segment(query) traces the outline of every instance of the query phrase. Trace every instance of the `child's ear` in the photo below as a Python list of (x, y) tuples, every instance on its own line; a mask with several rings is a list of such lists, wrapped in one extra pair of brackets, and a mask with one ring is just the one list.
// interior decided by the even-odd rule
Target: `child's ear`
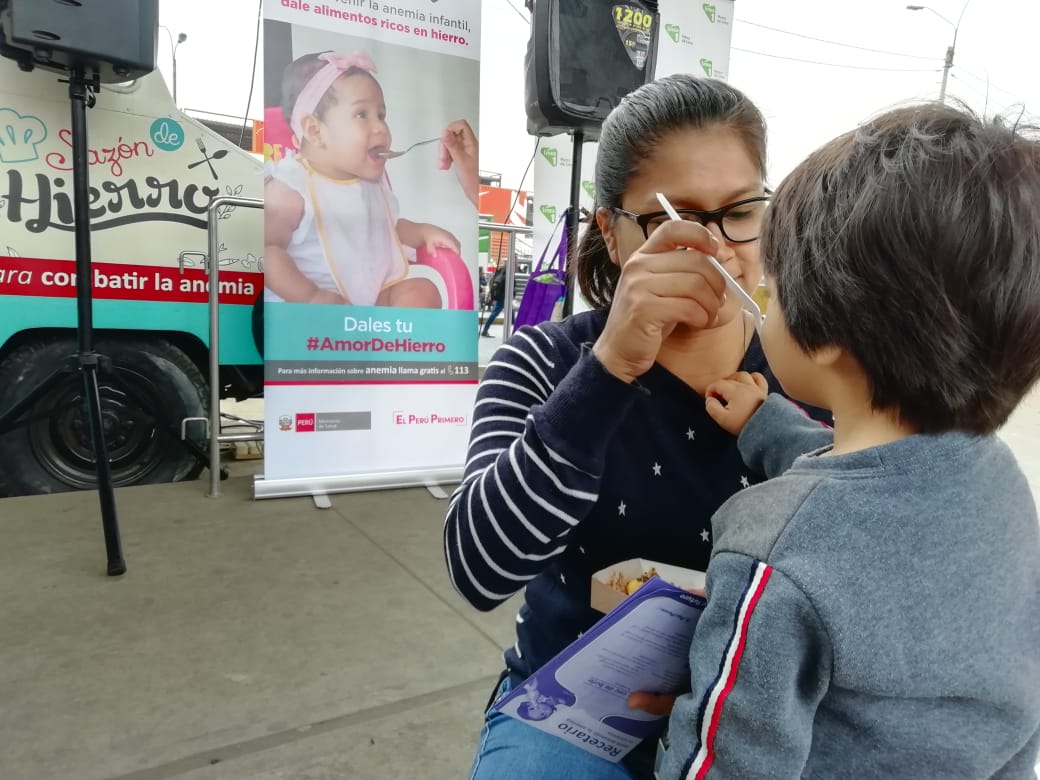
[(613, 264), (619, 265), (616, 237), (613, 230), (614, 225), (614, 221), (612, 212), (605, 208), (601, 207), (596, 209), (595, 218), (598, 226), (602, 234), (608, 253)]
[(842, 348), (837, 346), (825, 346), (813, 351), (810, 356), (813, 362), (820, 367), (832, 367), (838, 363), (846, 355), (846, 351)]
[(324, 147), (323, 130), (320, 120), (312, 114), (308, 114), (303, 117), (301, 121), (304, 137), (301, 141), (320, 147)]

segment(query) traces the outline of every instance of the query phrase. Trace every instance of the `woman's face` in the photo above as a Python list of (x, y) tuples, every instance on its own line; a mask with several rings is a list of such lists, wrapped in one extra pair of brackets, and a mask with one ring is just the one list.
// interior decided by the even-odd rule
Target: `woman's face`
[[(711, 211), (741, 200), (764, 195), (763, 173), (736, 131), (720, 126), (706, 128), (682, 130), (666, 136), (658, 143), (651, 158), (642, 161), (639, 171), (630, 180), (621, 202), (621, 209), (637, 214), (662, 211), (655, 193), (662, 192), (676, 209), (689, 208)], [(752, 294), (762, 278), (758, 242), (732, 243), (725, 238), (716, 224), (707, 227), (721, 243), (716, 258), (745, 290)], [(613, 261), (622, 266), (645, 241), (642, 230), (635, 221), (616, 215), (603, 221), (605, 239)], [(740, 312), (740, 301), (732, 293), (720, 313), (719, 324), (728, 322)]]

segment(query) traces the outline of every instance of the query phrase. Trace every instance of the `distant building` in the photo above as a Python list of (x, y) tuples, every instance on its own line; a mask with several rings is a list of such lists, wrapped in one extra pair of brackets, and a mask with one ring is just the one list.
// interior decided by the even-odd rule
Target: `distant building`
[[(479, 201), (479, 211), (482, 221), (497, 224), (506, 224), (519, 226), (533, 224), (533, 199), (530, 192), (501, 188), (482, 184), (480, 188)], [(481, 245), (481, 263), (485, 268), (489, 263), (496, 264), (508, 255), (509, 243), (509, 235), (501, 232), (482, 230), (480, 231)], [(530, 262), (531, 246), (530, 236), (518, 235), (515, 241), (515, 249), (518, 266), (524, 266)]]

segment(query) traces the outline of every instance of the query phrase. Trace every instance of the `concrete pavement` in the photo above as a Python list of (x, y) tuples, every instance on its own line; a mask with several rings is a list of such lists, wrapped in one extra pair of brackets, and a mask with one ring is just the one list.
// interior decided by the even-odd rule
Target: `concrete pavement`
[(95, 496), (84, 493), (0, 500), (6, 542), (0, 549), (0, 625), (0, 778), (7, 780), (118, 780), (288, 778), (457, 778), (467, 773), (480, 724), (480, 714), (501, 664), (499, 651), (511, 638), (515, 606), (484, 615), (463, 604), (447, 581), (439, 549), (444, 504), (422, 489), (332, 496), (332, 510), (318, 511), (308, 499), (250, 502), (248, 474), (225, 482), (225, 497), (205, 499), (202, 482), (124, 489), (117, 494), (129, 572), (118, 580), (103, 577), (103, 553)]
[[(432, 780), (466, 778), (485, 703), (501, 663), (499, 650), (512, 640), (517, 597), (488, 615), (476, 612), (455, 595), (446, 578), (441, 551), (441, 526), (446, 504), (420, 489), (331, 496), (332, 509), (319, 511), (307, 498), (251, 502), (250, 476), (263, 462), (234, 463), (222, 498), (207, 499), (203, 482), (123, 489), (116, 492), (130, 572), (120, 579), (105, 578), (96, 496), (84, 493), (0, 500), (0, 593), (0, 779), (5, 780), (305, 780), (408, 778)], [(1040, 496), (1040, 393), (1035, 393), (1003, 431)], [(498, 345), (498, 339), (481, 339), (482, 353)]]

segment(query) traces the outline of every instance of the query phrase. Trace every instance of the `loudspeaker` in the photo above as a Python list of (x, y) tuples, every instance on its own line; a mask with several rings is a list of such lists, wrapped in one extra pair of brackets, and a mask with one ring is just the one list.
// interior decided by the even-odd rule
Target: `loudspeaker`
[(574, 131), (584, 132), (586, 140), (597, 140), (601, 123), (626, 94), (652, 80), (656, 61), (660, 17), (657, 0), (535, 0), (531, 13), (531, 33), (525, 58), (525, 96), (528, 132), (532, 135), (550, 135)]
[(96, 75), (102, 83), (115, 83), (128, 81), (155, 70), (158, 33), (158, 0), (0, 0), (0, 55), (16, 60), (24, 71), (36, 67), (63, 72), (79, 67), (89, 76)]

